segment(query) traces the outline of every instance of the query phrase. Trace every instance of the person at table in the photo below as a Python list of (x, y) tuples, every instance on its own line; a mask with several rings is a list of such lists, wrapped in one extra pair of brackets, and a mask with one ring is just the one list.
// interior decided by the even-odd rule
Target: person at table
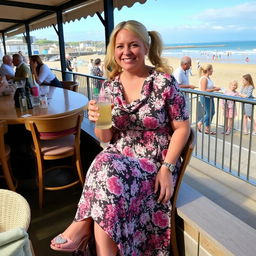
[(12, 79), (15, 75), (15, 74), (12, 61), (12, 57), (9, 55), (4, 55), (2, 59), (3, 62), (0, 68), (0, 73), (1, 77), (6, 77), (7, 81), (8, 80)]
[(31, 86), (33, 83), (32, 74), (30, 69), (28, 65), (23, 62), (23, 58), (22, 56), (18, 54), (15, 54), (11, 57), (13, 57), (13, 64), (16, 68), (15, 73), (15, 75), (13, 79), (15, 81), (19, 81), (28, 79), (28, 80)]
[(62, 87), (61, 83), (60, 82), (55, 75), (46, 64), (44, 64), (39, 55), (33, 55), (29, 57), (30, 65), (32, 72), (36, 81), (39, 85), (48, 85), (56, 87)]
[[(102, 84), (104, 89), (114, 100), (112, 112), (112, 127), (104, 130), (95, 128), (95, 134), (103, 142), (111, 142), (106, 148), (96, 156), (88, 171), (84, 187), (74, 222), (61, 234), (52, 240), (51, 249), (62, 251), (75, 250), (82, 244), (87, 242), (90, 235), (90, 227), (94, 224), (97, 256), (122, 255), (169, 255), (170, 237), (171, 233), (170, 220), (171, 197), (173, 193), (180, 165), (179, 156), (188, 138), (190, 129), (185, 99), (178, 87), (175, 79), (170, 74), (170, 68), (161, 57), (162, 47), (160, 36), (156, 31), (147, 31), (144, 25), (136, 21), (131, 20), (119, 23), (111, 33), (110, 39), (105, 60), (105, 69), (108, 80)], [(98, 120), (99, 114), (95, 100), (90, 100), (88, 107), (88, 114), (89, 120), (94, 122)], [(148, 66), (145, 62), (146, 55), (154, 66)]]
[(18, 51), (18, 53), (21, 57), (22, 55), (23, 62), (27, 64), (28, 64), (28, 60), (26, 56), (23, 55), (22, 51)]
[(4, 76), (0, 78), (0, 96), (5, 95), (10, 95), (13, 89), (9, 86), (7, 79), (6, 81), (6, 76), (5, 78)]

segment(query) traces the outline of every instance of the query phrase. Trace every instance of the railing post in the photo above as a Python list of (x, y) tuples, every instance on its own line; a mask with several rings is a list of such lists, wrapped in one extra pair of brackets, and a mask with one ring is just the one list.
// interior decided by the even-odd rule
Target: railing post
[(59, 43), (60, 57), (61, 66), (62, 76), (62, 80), (66, 81), (66, 66), (65, 49), (65, 45), (63, 29), (63, 22), (62, 11), (60, 10), (59, 9), (56, 13), (58, 29), (57, 33), (59, 40), (58, 39)]

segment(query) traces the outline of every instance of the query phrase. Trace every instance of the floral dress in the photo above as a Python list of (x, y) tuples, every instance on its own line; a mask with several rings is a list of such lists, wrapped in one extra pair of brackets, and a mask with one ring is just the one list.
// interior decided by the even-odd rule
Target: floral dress
[[(221, 102), (225, 117), (228, 118), (232, 118), (236, 116), (237, 115), (236, 104), (233, 100), (224, 100), (224, 98)], [(236, 97), (239, 97), (239, 93), (235, 91), (232, 91), (228, 90), (224, 92), (224, 96), (225, 95)]]
[[(249, 86), (243, 86), (241, 89), (241, 94), (245, 94), (246, 96), (246, 98), (253, 99), (253, 93), (254, 87), (251, 85), (247, 85)], [(252, 114), (252, 104), (244, 104), (244, 115), (249, 116), (249, 118)]]
[[(78, 205), (75, 221), (79, 221), (91, 216), (119, 247), (119, 255), (129, 256), (169, 255), (170, 249), (170, 212), (171, 206), (170, 202), (166, 204), (157, 203), (158, 194), (154, 194), (154, 184), (157, 173), (166, 155), (172, 131), (170, 124), (170, 120), (185, 120), (189, 118), (185, 105), (185, 99), (177, 87), (177, 83), (172, 76), (152, 70), (142, 86), (141, 98), (128, 104), (125, 101), (123, 88), (117, 76), (114, 81), (104, 83), (104, 89), (114, 97), (114, 107), (112, 111), (112, 116), (114, 135), (110, 145), (97, 155), (89, 168), (81, 198)], [(173, 177), (175, 183), (180, 163), (178, 160)]]

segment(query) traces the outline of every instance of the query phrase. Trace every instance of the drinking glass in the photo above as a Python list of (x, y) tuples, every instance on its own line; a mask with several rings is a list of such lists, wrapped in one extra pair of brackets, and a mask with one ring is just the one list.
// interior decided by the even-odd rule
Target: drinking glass
[(98, 109), (99, 115), (97, 122), (96, 120), (95, 127), (96, 127), (100, 129), (108, 129), (112, 127), (112, 117), (111, 113), (112, 109), (111, 107), (112, 103), (112, 99), (110, 95), (95, 94), (94, 93), (93, 98), (96, 102), (97, 107), (98, 105), (99, 111)]

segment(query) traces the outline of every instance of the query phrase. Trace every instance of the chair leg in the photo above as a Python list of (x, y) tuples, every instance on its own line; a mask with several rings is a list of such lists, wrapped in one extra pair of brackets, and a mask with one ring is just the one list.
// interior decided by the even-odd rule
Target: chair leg
[(13, 191), (16, 191), (16, 186), (14, 185), (12, 175), (10, 166), (5, 159), (2, 159), (1, 162), (2, 166), (2, 170), (7, 184), (8, 188)]
[(43, 204), (43, 189), (44, 191), (43, 182), (44, 184), (43, 179), (43, 165), (41, 161), (39, 160), (37, 160), (37, 164), (38, 176), (38, 182), (39, 198), (39, 207), (42, 208)]
[(83, 186), (84, 182), (84, 177), (83, 172), (82, 165), (80, 157), (77, 157), (76, 160), (76, 167), (79, 178), (80, 181), (82, 186)]

